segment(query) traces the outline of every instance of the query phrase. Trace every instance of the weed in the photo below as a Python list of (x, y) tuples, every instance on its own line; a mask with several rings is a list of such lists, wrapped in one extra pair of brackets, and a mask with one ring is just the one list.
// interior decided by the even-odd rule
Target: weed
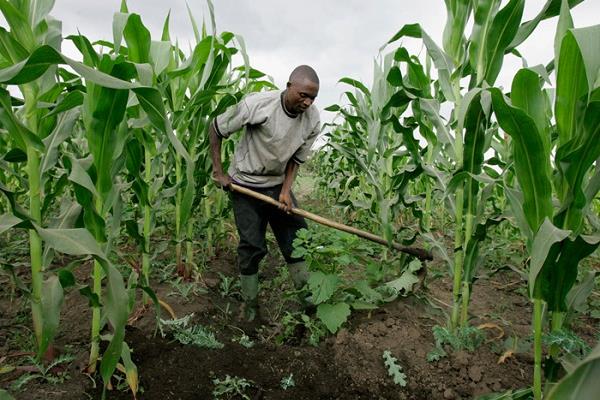
[(280, 387), (284, 390), (286, 390), (290, 388), (295, 386), (295, 382), (293, 378), (293, 373), (290, 373), (289, 376), (282, 378), (280, 382)]
[(278, 344), (282, 344), (295, 336), (298, 327), (303, 327), (308, 333), (308, 343), (313, 346), (317, 347), (321, 339), (326, 333), (325, 329), (319, 321), (312, 319), (305, 314), (298, 312), (286, 312), (281, 321), (283, 328), (281, 333), (277, 336), (276, 341)]
[(231, 277), (227, 276), (220, 272), (219, 271), (220, 280), (219, 289), (221, 297), (225, 298), (233, 295), (239, 292), (240, 286), (240, 282), (235, 277)]
[(246, 348), (252, 348), (255, 344), (250, 337), (245, 334), (243, 334), (239, 337), (235, 337), (231, 339), (233, 340), (231, 341), (239, 343), (242, 346)]
[(37, 361), (35, 357), (27, 356), (27, 360), (38, 370), (34, 372), (28, 372), (22, 375), (11, 384), (11, 389), (18, 392), (24, 385), (33, 380), (40, 380), (47, 383), (54, 384), (59, 384), (71, 378), (65, 368), (55, 371), (60, 366), (64, 364), (68, 364), (76, 358), (69, 354), (65, 354), (58, 357), (46, 366), (41, 362)]
[(184, 282), (180, 276), (175, 281), (171, 281), (170, 284), (175, 290), (167, 294), (167, 296), (179, 296), (183, 297), (188, 302), (190, 295), (198, 296), (198, 295), (207, 293), (207, 291), (198, 287), (196, 283), (192, 282)]
[(385, 350), (383, 353), (384, 366), (385, 365), (388, 371), (388, 375), (392, 377), (395, 384), (399, 385), (404, 388), (407, 385), (406, 376), (402, 371), (402, 367), (397, 363), (397, 359), (393, 356), (389, 350)]
[(433, 333), (436, 343), (435, 347), (427, 356), (427, 361), (432, 362), (447, 356), (446, 345), (450, 346), (455, 351), (464, 350), (473, 351), (482, 344), (485, 338), (483, 332), (475, 327), (468, 326), (466, 327), (457, 328), (455, 334), (446, 328), (439, 326), (433, 326)]
[(590, 346), (577, 335), (571, 331), (565, 330), (560, 330), (558, 331), (550, 332), (544, 335), (542, 339), (544, 345), (549, 346), (556, 345), (563, 351), (569, 354), (584, 358), (591, 350)]
[(216, 386), (212, 393), (215, 399), (221, 399), (223, 395), (227, 399), (231, 399), (238, 396), (246, 400), (250, 400), (250, 397), (244, 392), (250, 387), (254, 386), (254, 382), (250, 380), (244, 378), (236, 377), (231, 377), (228, 375), (226, 375), (225, 379), (221, 380), (217, 378), (213, 380), (213, 384)]
[(153, 274), (154, 275), (155, 275), (159, 282), (163, 283), (171, 280), (175, 274), (176, 268), (177, 267), (173, 264), (168, 264), (170, 265), (166, 265), (159, 268), (155, 268), (152, 270)]
[(193, 313), (186, 316), (175, 320), (161, 320), (159, 325), (162, 337), (166, 336), (162, 328), (166, 326), (172, 332), (174, 339), (182, 344), (187, 345), (189, 344), (204, 348), (215, 349), (220, 349), (225, 346), (215, 338), (214, 333), (201, 325), (190, 325), (190, 322), (194, 315)]

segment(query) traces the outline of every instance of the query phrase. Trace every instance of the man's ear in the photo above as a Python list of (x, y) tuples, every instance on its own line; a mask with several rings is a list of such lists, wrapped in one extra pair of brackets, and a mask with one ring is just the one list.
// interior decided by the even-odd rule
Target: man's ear
[(290, 88), (291, 86), (291, 82), (288, 81), (286, 85), (286, 88)]

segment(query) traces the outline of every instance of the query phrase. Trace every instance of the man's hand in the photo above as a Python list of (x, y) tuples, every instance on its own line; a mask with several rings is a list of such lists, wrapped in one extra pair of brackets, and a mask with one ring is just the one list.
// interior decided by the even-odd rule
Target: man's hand
[(281, 204), (279, 207), (279, 209), (287, 213), (291, 211), (293, 207), (293, 203), (291, 195), (289, 191), (282, 191), (279, 196), (279, 201)]
[(216, 185), (222, 189), (226, 191), (232, 190), (231, 189), (231, 184), (233, 183), (232, 179), (229, 174), (217, 173), (218, 174), (213, 174), (213, 181), (214, 179)]

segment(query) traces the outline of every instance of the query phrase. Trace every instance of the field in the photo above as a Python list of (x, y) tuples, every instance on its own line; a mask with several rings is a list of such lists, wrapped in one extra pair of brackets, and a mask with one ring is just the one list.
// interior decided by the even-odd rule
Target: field
[[(217, 32), (212, 2), (201, 26), (189, 11), (195, 43), (184, 51), (170, 34), (168, 15), (160, 37), (152, 37), (139, 14), (130, 11), (125, 0), (113, 18), (113, 40), (91, 41), (81, 34), (61, 33), (61, 23), (50, 17), (53, 1), (0, 1), (6, 25), (0, 33), (0, 399), (370, 399), (593, 400), (600, 391), (600, 91), (600, 26), (575, 27), (569, 11), (583, 0), (548, 0), (534, 20), (523, 20), (524, 0), (446, 0), (447, 18), (442, 44), (436, 43), (418, 23), (402, 26), (379, 51), (370, 84), (340, 76), (345, 99), (324, 109), (337, 117), (322, 128), (322, 145), (301, 168), (293, 188), (303, 209), (379, 236), (380, 244), (311, 222), (294, 240), (294, 256), (304, 258), (310, 272), (306, 285), (296, 288), (272, 232), (266, 233), (270, 253), (260, 266), (259, 319), (248, 322), (243, 316), (242, 289), (237, 266), (237, 236), (229, 195), (213, 183), (209, 133), (210, 121), (251, 93), (277, 89), (266, 73), (253, 68), (242, 38), (231, 32)], [(545, 19), (555, 23), (554, 56), (546, 65), (529, 66), (519, 47)], [(507, 56), (521, 57), (523, 64), (507, 89), (496, 82)], [(226, 167), (243, 132), (223, 142), (221, 156)], [(78, 61), (67, 57), (59, 49), (68, 40), (82, 53)], [(432, 255), (420, 259), (399, 250), (408, 247)], [(414, 56), (403, 44), (418, 42), (423, 51)]]
[[(165, 299), (178, 317), (193, 314), (192, 322), (207, 327), (224, 346), (220, 349), (208, 349), (178, 342), (171, 334), (156, 334), (156, 321), (153, 308), (138, 304), (128, 323), (126, 341), (133, 350), (133, 359), (140, 372), (140, 399), (186, 399), (211, 398), (215, 379), (224, 380), (226, 376), (246, 379), (253, 384), (242, 392), (251, 398), (278, 399), (347, 399), (447, 399), (470, 398), (491, 393), (525, 388), (532, 379), (533, 359), (526, 349), (531, 345), (530, 324), (531, 306), (523, 287), (523, 277), (506, 267), (506, 248), (490, 246), (490, 276), (476, 282), (471, 307), (471, 325), (483, 327), (485, 340), (474, 351), (460, 350), (437, 362), (427, 362), (427, 355), (436, 348), (432, 328), (447, 323), (443, 311), (451, 302), (452, 285), (439, 262), (428, 263), (428, 272), (410, 294), (374, 310), (355, 312), (336, 336), (324, 336), (316, 347), (310, 344), (311, 332), (301, 325), (292, 325), (293, 331), (284, 335), (286, 312), (298, 312), (299, 306), (285, 293), (291, 290), (285, 274), (285, 262), (278, 254), (276, 244), (271, 236), (271, 254), (265, 262), (261, 273), (262, 289), (260, 299), (270, 322), (258, 332), (250, 331), (239, 317), (240, 298), (235, 265), (235, 246), (225, 245), (208, 262), (201, 282), (182, 283), (170, 276), (154, 276), (151, 284), (159, 298)], [(24, 385), (16, 398), (31, 399), (79, 399), (100, 396), (100, 388), (94, 390), (92, 380), (80, 372), (86, 368), (90, 318), (87, 299), (73, 291), (64, 300), (61, 330), (56, 339), (56, 348), (76, 358), (50, 374), (64, 382), (52, 385), (41, 378)], [(11, 355), (22, 349), (19, 344), (30, 339), (18, 324), (19, 318), (27, 318), (28, 308), (26, 303), (3, 292), (2, 310), (4, 331), (8, 341), (2, 349)], [(406, 375), (407, 387), (398, 387), (387, 373), (382, 354), (387, 350), (393, 354)], [(599, 334), (597, 322), (588, 315), (581, 318), (573, 329), (591, 347)], [(311, 180), (301, 177), (298, 189), (301, 194), (300, 202), (314, 211), (324, 211), (310, 191)], [(78, 269), (78, 279), (85, 281), (91, 270), (90, 262)], [(110, 393), (110, 398), (130, 399), (131, 393), (124, 389)], [(173, 253), (166, 250), (157, 260), (173, 265)], [(282, 389), (282, 381), (292, 375), (294, 386)], [(248, 333), (249, 348), (241, 344), (244, 332)], [(509, 249), (517, 260), (520, 248)], [(57, 377), (63, 373), (69, 374), (70, 379)], [(494, 268), (500, 269), (491, 275)]]

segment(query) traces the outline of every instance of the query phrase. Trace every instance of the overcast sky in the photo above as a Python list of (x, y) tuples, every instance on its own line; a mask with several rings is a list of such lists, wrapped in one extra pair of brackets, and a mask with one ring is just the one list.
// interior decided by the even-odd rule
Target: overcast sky
[[(349, 76), (370, 84), (374, 58), (378, 53), (378, 49), (405, 24), (419, 22), (437, 43), (441, 42), (446, 13), (443, 0), (372, 0), (306, 0), (296, 3), (278, 0), (214, 0), (218, 32), (231, 31), (244, 37), (252, 65), (273, 77), (279, 87), (284, 87), (291, 69), (300, 64), (311, 64), (317, 71), (321, 80), (321, 90), (316, 103), (321, 109), (339, 100), (345, 86), (336, 82), (342, 77)], [(120, 0), (83, 1), (79, 0), (57, 0), (52, 16), (63, 21), (63, 36), (80, 31), (91, 39), (112, 39), (112, 14), (119, 10)], [(171, 10), (171, 36), (185, 46), (193, 41), (193, 31), (187, 14), (185, 0), (129, 0), (129, 11), (140, 14), (144, 23), (150, 30), (154, 39), (159, 39), (166, 14)], [(531, 65), (549, 62), (553, 53), (553, 41), (556, 19), (542, 22), (536, 31), (520, 49)], [(572, 11), (576, 27), (600, 24), (600, 0), (586, 0)], [(521, 61), (510, 55), (498, 83), (508, 86)], [(208, 13), (205, 0), (187, 0), (199, 24)], [(539, 12), (546, 0), (526, 0), (525, 20), (530, 19)], [(65, 46), (64, 50), (68, 55), (81, 59), (72, 47)], [(408, 47), (415, 52), (421, 51), (416, 41)], [(329, 120), (328, 115), (323, 115), (323, 120)]]

